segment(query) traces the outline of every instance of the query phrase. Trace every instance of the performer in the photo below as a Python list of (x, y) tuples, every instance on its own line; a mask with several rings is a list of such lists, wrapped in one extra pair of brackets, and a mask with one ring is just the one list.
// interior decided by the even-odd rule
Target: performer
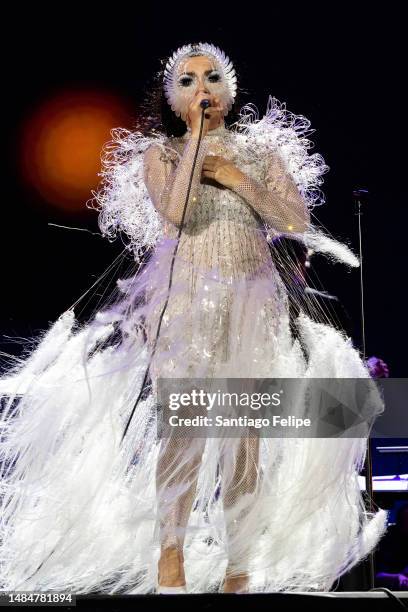
[[(118, 282), (119, 292), (85, 324), (78, 323), (71, 308), (39, 339), (35, 350), (2, 376), (1, 454), (2, 468), (0, 571), (2, 588), (10, 590), (72, 590), (77, 593), (218, 592), (329, 590), (337, 578), (369, 554), (385, 531), (387, 515), (383, 509), (370, 514), (365, 508), (356, 477), (364, 464), (366, 438), (266, 438), (250, 432), (237, 438), (157, 438), (157, 384), (159, 378), (369, 378), (367, 367), (345, 333), (325, 321), (311, 297), (306, 309), (300, 306), (293, 330), (289, 320), (288, 291), (277, 269), (277, 257), (289, 273), (292, 260), (274, 250), (273, 237), (289, 235), (316, 252), (355, 267), (359, 262), (349, 248), (328, 236), (312, 222), (310, 211), (325, 200), (319, 187), (327, 167), (319, 153), (309, 154), (308, 119), (291, 114), (272, 96), (261, 120), (252, 105), (245, 105), (235, 123), (227, 127), (225, 121), (234, 104), (238, 83), (233, 65), (223, 51), (210, 43), (188, 44), (174, 51), (163, 71), (163, 92), (174, 114), (186, 123), (182, 136), (117, 129), (105, 152), (102, 187), (96, 195), (102, 233), (111, 239), (121, 232), (140, 269)], [(203, 99), (209, 101), (200, 138)], [(370, 409), (374, 418), (384, 408), (374, 402)], [(151, 379), (142, 390), (147, 370)]]

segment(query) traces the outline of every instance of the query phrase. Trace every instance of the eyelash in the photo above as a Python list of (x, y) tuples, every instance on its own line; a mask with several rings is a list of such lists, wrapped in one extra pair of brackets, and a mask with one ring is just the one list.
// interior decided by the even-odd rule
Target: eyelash
[[(179, 84), (184, 87), (186, 87), (190, 85), (192, 81), (192, 79), (193, 78), (185, 76), (187, 77), (183, 77), (179, 80)], [(217, 82), (221, 79), (219, 73), (213, 73), (208, 77), (211, 82)], [(215, 76), (216, 80), (212, 81), (212, 80)]]

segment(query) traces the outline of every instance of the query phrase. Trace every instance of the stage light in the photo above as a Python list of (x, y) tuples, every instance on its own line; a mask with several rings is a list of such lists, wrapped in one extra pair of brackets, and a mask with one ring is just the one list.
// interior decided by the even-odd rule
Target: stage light
[(100, 180), (99, 174), (101, 167), (100, 159), (103, 145), (111, 139), (110, 130), (115, 127), (129, 127), (131, 116), (129, 105), (118, 97), (108, 93), (97, 91), (64, 91), (41, 105), (24, 123), (22, 131), (21, 164), (24, 180), (33, 187), (48, 204), (69, 211), (76, 212), (86, 210), (86, 201), (92, 197), (91, 190), (96, 188)]

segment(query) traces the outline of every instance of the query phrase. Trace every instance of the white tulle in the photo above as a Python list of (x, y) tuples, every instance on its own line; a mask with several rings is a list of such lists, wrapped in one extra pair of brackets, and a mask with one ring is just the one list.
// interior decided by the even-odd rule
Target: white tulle
[[(131, 308), (159, 260), (155, 259), (141, 275), (124, 282), (122, 301), (103, 311), (84, 327), (77, 326), (72, 311), (65, 312), (46, 334), (29, 360), (16, 368), (15, 375), (2, 379), (3, 410), (1, 420), (2, 504), (0, 576), (3, 588), (37, 590), (70, 589), (76, 592), (145, 593), (155, 590), (159, 550), (158, 511), (155, 487), (155, 469), (159, 445), (155, 430), (156, 408), (152, 392), (140, 402), (121, 447), (120, 442), (126, 421), (139, 391), (148, 358), (145, 342), (135, 323), (148, 314), (149, 304)], [(231, 510), (230, 521), (244, 509), (250, 510), (235, 537), (226, 535), (224, 508), (215, 494), (218, 486), (217, 465), (220, 456), (230, 457), (236, 441), (227, 439), (208, 439), (204, 452), (194, 508), (189, 521), (184, 550), (187, 583), (191, 592), (216, 591), (221, 583), (228, 558), (233, 554), (236, 570), (249, 567), (252, 591), (329, 589), (339, 574), (366, 556), (384, 532), (387, 512), (380, 510), (372, 517), (364, 508), (356, 476), (365, 457), (365, 439), (266, 439), (261, 440), (260, 466), (263, 478), (255, 497), (245, 494)], [(340, 332), (300, 314), (297, 324), (310, 358), (306, 363), (298, 342), (290, 340), (287, 323), (284, 318), (268, 344), (254, 342), (263, 328), (260, 305), (268, 289), (266, 284), (254, 291), (246, 305), (251, 323), (243, 338), (251, 359), (243, 359), (244, 352), (232, 349), (236, 357), (218, 366), (216, 376), (361, 377), (369, 376), (356, 351)], [(120, 343), (103, 346), (115, 328), (123, 330)], [(183, 364), (183, 347), (174, 347), (176, 362)], [(235, 307), (239, 309), (243, 298), (235, 287)], [(181, 334), (183, 322), (172, 329)], [(196, 373), (202, 376), (204, 366), (200, 363)]]
[[(97, 195), (102, 233), (111, 239), (121, 232), (137, 263), (145, 247), (154, 247), (151, 258), (136, 273), (118, 281), (119, 294), (84, 324), (77, 320), (73, 309), (66, 312), (37, 340), (35, 351), (6, 370), (0, 380), (2, 407), (0, 422), (1, 504), (0, 543), (0, 584), (4, 590), (71, 590), (77, 593), (147, 593), (156, 590), (163, 506), (157, 498), (156, 472), (161, 441), (157, 439), (157, 403), (155, 393), (158, 375), (173, 377), (369, 378), (369, 372), (346, 334), (299, 311), (295, 321), (297, 337), (291, 334), (286, 290), (270, 257), (255, 272), (225, 279), (213, 268), (195, 266), (203, 247), (214, 241), (226, 262), (231, 253), (226, 240), (240, 239), (257, 266), (258, 231), (239, 197), (224, 193), (218, 202), (215, 188), (203, 187), (203, 205), (230, 207), (231, 225), (215, 225), (183, 243), (192, 260), (179, 253), (174, 270), (174, 281), (154, 360), (150, 363), (152, 339), (164, 304), (174, 240), (163, 235), (162, 220), (149, 199), (143, 180), (143, 153), (154, 139), (164, 145), (165, 138), (117, 130), (105, 158), (103, 190)], [(223, 504), (220, 492), (230, 485), (239, 439), (221, 437), (205, 440), (191, 515), (183, 527), (185, 568), (189, 592), (214, 592), (220, 589), (227, 564), (236, 572), (247, 571), (252, 592), (328, 590), (338, 577), (370, 553), (386, 530), (386, 511), (367, 512), (357, 482), (364, 459), (367, 440), (359, 438), (301, 439), (261, 438), (257, 476), (230, 507)], [(287, 156), (287, 163), (311, 208), (319, 203), (321, 176), (326, 168), (320, 155), (307, 156), (306, 121), (287, 114), (272, 99), (263, 123), (243, 118), (239, 138), (261, 157), (267, 148), (278, 146)], [(313, 227), (307, 234), (294, 236), (318, 252), (354, 267), (359, 262), (350, 249)], [(125, 438), (123, 433), (150, 364), (152, 383), (138, 403)], [(173, 507), (185, 492), (186, 479), (168, 490), (167, 501)], [(196, 442), (179, 454), (179, 464), (189, 466), (200, 443)], [(372, 404), (373, 418), (381, 411), (377, 403)], [(195, 292), (190, 293), (190, 280), (194, 276)], [(242, 228), (242, 220), (248, 218), (251, 225)]]
[[(154, 247), (163, 233), (163, 219), (152, 203), (143, 180), (143, 154), (152, 143), (169, 146), (166, 138), (159, 132), (146, 136), (140, 132), (134, 132), (121, 128), (112, 130), (112, 139), (104, 148), (102, 159), (102, 185), (88, 205), (99, 211), (99, 223), (102, 234), (110, 240), (120, 235), (137, 260), (146, 248)], [(297, 115), (286, 109), (286, 105), (273, 96), (269, 96), (265, 115), (260, 119), (256, 106), (251, 103), (242, 107), (239, 118), (229, 129), (240, 137), (254, 158), (259, 160), (259, 165), (263, 164), (270, 151), (278, 149), (306, 202), (310, 210), (324, 203), (326, 198), (320, 187), (323, 182), (323, 175), (330, 170), (320, 153), (308, 153), (314, 145), (307, 136), (315, 132), (310, 127), (310, 121), (302, 115)], [(290, 234), (295, 238), (316, 251), (329, 255), (333, 262), (341, 262), (354, 267), (358, 265), (358, 260), (349, 247), (329, 236), (319, 227), (311, 225), (309, 231), (302, 234)], [(274, 228), (265, 224), (270, 239), (277, 234)]]

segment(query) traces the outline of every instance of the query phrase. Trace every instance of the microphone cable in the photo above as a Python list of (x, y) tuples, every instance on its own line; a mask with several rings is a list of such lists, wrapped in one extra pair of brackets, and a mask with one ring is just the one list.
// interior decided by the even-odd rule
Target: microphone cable
[[(172, 285), (172, 277), (175, 259), (178, 249), (179, 241), (183, 228), (186, 211), (196, 164), (198, 153), (202, 138), (202, 134), (205, 110), (210, 104), (210, 100), (203, 99), (200, 104), (202, 111), (199, 136), (196, 149), (185, 202), (183, 210), (182, 217), (177, 237), (177, 242), (173, 253), (170, 270), (169, 282), (166, 300), (159, 318), (159, 322), (153, 347), (138, 397), (133, 407), (132, 411), (121, 439), (121, 444), (128, 430), (130, 423), (142, 394), (148, 375), (152, 359), (155, 353), (163, 316), (167, 307), (170, 294), (170, 290)], [(56, 545), (37, 567), (35, 571), (21, 583), (17, 587), (33, 577), (41, 568), (44, 564), (53, 554), (57, 548)], [(74, 526), (71, 524), (66, 533)]]
[(160, 315), (155, 339), (143, 380), (140, 391), (124, 430), (120, 443), (122, 443), (127, 432), (135, 411), (143, 392), (148, 376), (151, 363), (156, 351), (158, 339), (161, 327), (162, 320), (168, 304), (172, 282), (174, 264), (179, 245), (180, 236), (183, 230), (185, 216), (190, 193), (199, 149), (201, 142), (205, 110), (210, 104), (210, 100), (204, 99), (199, 103), (202, 108), (200, 130), (192, 168), (182, 215), (180, 226), (177, 236), (177, 240), (171, 262), (168, 288), (166, 300)]

